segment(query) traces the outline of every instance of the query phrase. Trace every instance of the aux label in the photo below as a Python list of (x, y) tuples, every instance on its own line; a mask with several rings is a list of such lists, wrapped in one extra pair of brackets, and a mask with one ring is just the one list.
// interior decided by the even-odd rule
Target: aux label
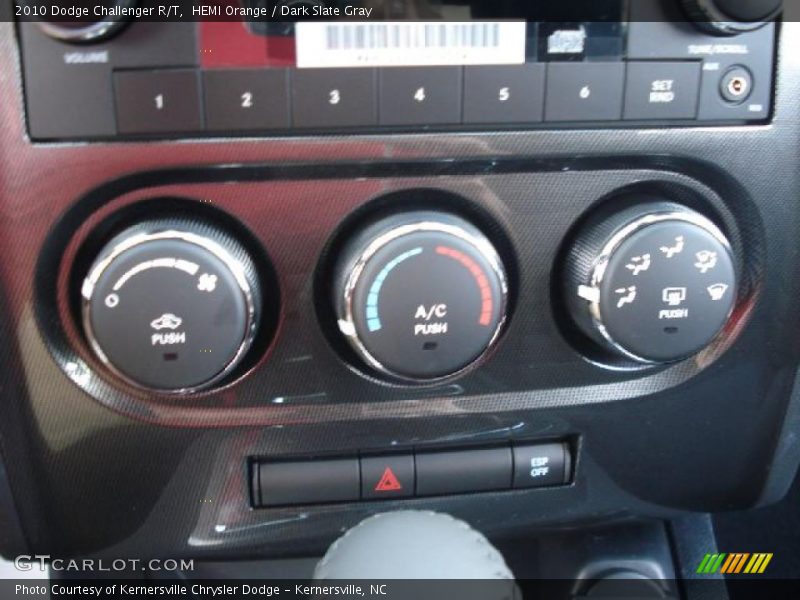
[(416, 323), (414, 326), (414, 336), (423, 335), (437, 335), (447, 333), (448, 323), (440, 321), (430, 322), (434, 319), (442, 319), (446, 317), (447, 313), (447, 305), (443, 303), (431, 305), (429, 308), (424, 305), (419, 305), (415, 313), (415, 320), (424, 320), (424, 323)]

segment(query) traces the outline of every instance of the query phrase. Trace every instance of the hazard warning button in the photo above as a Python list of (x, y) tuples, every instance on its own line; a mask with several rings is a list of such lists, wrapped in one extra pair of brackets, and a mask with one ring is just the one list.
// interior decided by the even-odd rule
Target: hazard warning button
[(361, 457), (361, 495), (363, 499), (402, 498), (414, 496), (415, 478), (415, 469), (413, 455), (390, 455), (388, 456)]

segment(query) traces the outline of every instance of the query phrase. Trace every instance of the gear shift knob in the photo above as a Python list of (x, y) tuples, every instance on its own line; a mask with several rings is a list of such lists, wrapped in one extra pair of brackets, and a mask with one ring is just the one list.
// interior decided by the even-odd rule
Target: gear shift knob
[[(427, 511), (401, 511), (378, 514), (369, 518), (349, 530), (333, 543), (316, 567), (314, 579), (367, 579), (382, 580), (427, 579), (431, 580), (456, 579), (508, 580), (508, 585), (497, 586), (497, 590), (506, 592), (496, 598), (510, 598), (515, 588), (513, 575), (499, 551), (480, 533), (464, 522), (449, 515)], [(482, 597), (486, 600), (495, 600), (484, 593)]]

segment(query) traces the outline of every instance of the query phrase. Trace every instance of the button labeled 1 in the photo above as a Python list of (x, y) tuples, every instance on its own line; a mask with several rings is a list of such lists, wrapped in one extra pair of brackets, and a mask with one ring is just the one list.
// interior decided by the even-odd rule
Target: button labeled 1
[(202, 124), (198, 75), (195, 70), (187, 70), (115, 72), (114, 77), (114, 86), (117, 114), (118, 131), (124, 134), (181, 132), (202, 130)]

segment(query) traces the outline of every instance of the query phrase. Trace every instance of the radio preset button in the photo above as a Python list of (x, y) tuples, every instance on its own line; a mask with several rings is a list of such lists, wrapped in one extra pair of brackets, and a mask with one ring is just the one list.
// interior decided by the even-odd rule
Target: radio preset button
[(293, 125), (297, 127), (329, 127), (368, 126), (377, 124), (377, 105), (375, 97), (375, 70), (367, 68), (350, 68), (348, 69), (297, 69), (290, 72), (291, 86)]
[(627, 64), (627, 71), (624, 118), (632, 120), (663, 119), (695, 119), (697, 112), (701, 71), (701, 62), (632, 62)]
[(552, 63), (548, 65), (547, 86), (545, 105), (545, 121), (605, 121), (620, 120), (622, 113), (625, 66), (621, 63)]
[(379, 75), (379, 119), (381, 125), (419, 125), (461, 123), (462, 67), (394, 67), (381, 69)]
[(203, 130), (200, 103), (200, 85), (197, 71), (192, 69), (181, 70), (149, 71), (123, 71), (114, 73), (114, 88), (117, 116), (117, 126), (120, 133), (135, 134), (185, 132), (197, 132)]
[(289, 116), (287, 71), (282, 69), (217, 69), (203, 71), (203, 82), (206, 123), (207, 129), (214, 131), (252, 131), (268, 129), (281, 129), (289, 127)]
[(545, 78), (545, 64), (532, 63), (527, 65), (467, 66), (464, 71), (464, 123), (516, 123), (539, 122), (543, 117)]

